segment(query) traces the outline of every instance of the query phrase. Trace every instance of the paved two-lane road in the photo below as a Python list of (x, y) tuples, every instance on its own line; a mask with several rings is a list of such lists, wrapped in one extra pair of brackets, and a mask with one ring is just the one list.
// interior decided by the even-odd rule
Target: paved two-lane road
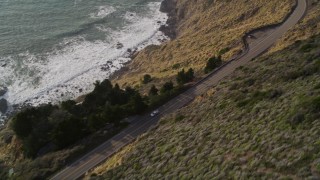
[(268, 36), (262, 39), (252, 47), (250, 47), (247, 53), (239, 58), (228, 63), (207, 77), (185, 92), (174, 98), (164, 105), (159, 108), (160, 114), (155, 117), (150, 117), (148, 114), (143, 116), (137, 117), (130, 126), (117, 135), (113, 137), (75, 162), (56, 174), (50, 179), (55, 180), (70, 180), (77, 179), (87, 172), (89, 170), (93, 168), (123, 147), (131, 142), (140, 135), (144, 133), (153, 126), (157, 124), (158, 120), (165, 115), (173, 112), (181, 108), (193, 100), (195, 97), (204, 93), (214, 86), (221, 80), (232, 73), (237, 68), (244, 65), (254, 58), (266, 51), (270, 47), (301, 19), (307, 10), (307, 4), (306, 0), (297, 0), (298, 3), (296, 8), (289, 18)]

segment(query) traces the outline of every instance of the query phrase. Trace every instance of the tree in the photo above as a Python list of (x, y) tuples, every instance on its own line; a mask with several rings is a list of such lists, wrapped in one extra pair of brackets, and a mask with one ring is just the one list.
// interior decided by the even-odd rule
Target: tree
[(178, 72), (176, 79), (179, 85), (180, 84), (184, 84), (186, 81), (186, 76), (185, 71), (183, 68), (182, 70)]
[(180, 72), (178, 72), (176, 79), (178, 83), (179, 84), (181, 85), (189, 82), (193, 80), (194, 78), (194, 72), (192, 68), (190, 68), (186, 73), (183, 68)]
[(152, 81), (152, 77), (148, 74), (145, 74), (142, 81), (144, 85), (145, 84), (146, 84)]
[(61, 104), (61, 108), (64, 110), (68, 111), (70, 113), (75, 115), (79, 115), (81, 114), (81, 110), (80, 107), (77, 106), (75, 101), (71, 100), (66, 100), (68, 101), (63, 101)]
[(158, 91), (160, 91), (154, 86), (156, 85), (152, 85), (152, 86), (149, 91), (149, 96), (154, 96), (158, 95)]
[(110, 91), (106, 97), (106, 100), (110, 102), (113, 105), (119, 105), (119, 104), (121, 105), (127, 103), (128, 99), (125, 94), (125, 91), (121, 89), (120, 88), (118, 84), (117, 83), (111, 91)]
[(113, 87), (111, 82), (109, 81), (111, 80), (106, 79), (101, 82), (100, 81), (96, 81), (94, 84), (95, 86), (94, 90), (90, 93), (88, 94), (92, 94), (100, 96), (104, 96), (109, 92), (111, 91)]
[(128, 87), (125, 88), (125, 94), (129, 97), (130, 97), (136, 94), (138, 92), (136, 90), (128, 86)]
[(125, 107), (124, 105), (125, 109), (121, 108), (123, 107), (118, 105), (113, 106), (107, 105), (104, 110), (102, 114), (102, 118), (103, 117), (105, 122), (108, 123), (106, 122), (117, 124), (115, 125), (119, 124), (120, 120), (124, 118), (130, 110), (126, 110), (126, 105)]
[(171, 80), (170, 82), (166, 82), (162, 87), (160, 91), (162, 94), (169, 92), (174, 88), (174, 86)]
[(45, 104), (47, 105), (43, 105), (36, 108), (29, 108), (24, 110), (20, 112), (13, 118), (11, 126), (14, 131), (19, 138), (22, 139), (26, 138), (33, 131), (37, 124), (41, 123), (42, 121), (46, 121), (48, 117), (54, 109), (57, 109), (57, 106), (54, 106), (50, 104)]
[(40, 143), (38, 142), (38, 138), (34, 137), (32, 134), (30, 135), (23, 140), (23, 147), (22, 147), (24, 155), (27, 157), (35, 158), (38, 152), (41, 147), (42, 146), (39, 146)]
[(75, 117), (71, 117), (71, 118), (65, 120), (58, 124), (56, 128), (53, 131), (53, 140), (56, 145), (60, 148), (63, 148), (70, 145), (78, 140), (84, 136), (86, 132), (85, 131), (86, 127), (82, 121), (82, 120)]
[(17, 136), (21, 139), (25, 138), (31, 133), (32, 129), (33, 119), (34, 117), (33, 112), (34, 114), (34, 109), (28, 109), (19, 113), (13, 118), (12, 123), (11, 125), (13, 130)]
[(93, 132), (101, 128), (105, 123), (103, 119), (103, 118), (100, 117), (96, 114), (92, 114), (90, 115), (89, 115), (87, 124), (91, 132)]
[(191, 67), (186, 73), (186, 77), (189, 83), (191, 81), (194, 79), (194, 71)]
[(90, 93), (86, 95), (85, 98), (84, 103), (83, 101), (82, 105), (86, 110), (86, 111), (90, 112), (96, 109), (98, 104), (98, 98), (95, 94), (91, 93)]
[(212, 71), (218, 67), (221, 66), (222, 63), (221, 56), (215, 57), (215, 56), (211, 58), (208, 60), (208, 61), (204, 70), (205, 73), (210, 73), (208, 72)]
[(133, 114), (134, 113), (139, 113), (137, 114), (141, 113), (146, 110), (147, 106), (143, 100), (143, 99), (140, 94), (137, 94), (132, 97), (130, 102), (129, 103), (131, 106)]

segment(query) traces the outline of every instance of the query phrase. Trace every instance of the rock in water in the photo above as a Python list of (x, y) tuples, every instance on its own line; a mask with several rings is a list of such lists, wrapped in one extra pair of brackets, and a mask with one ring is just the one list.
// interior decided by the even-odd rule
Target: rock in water
[(6, 93), (8, 90), (6, 87), (2, 88), (0, 86), (0, 96), (3, 96), (5, 93), (6, 95)]
[(121, 43), (117, 43), (116, 47), (117, 49), (121, 49), (124, 45)]
[(1, 64), (1, 67), (6, 67), (7, 65), (8, 64), (5, 63)]
[(4, 114), (5, 113), (7, 112), (8, 108), (8, 104), (6, 99), (0, 99), (0, 112)]
[(163, 1), (162, 1), (160, 9), (161, 12), (169, 13), (170, 11), (174, 10), (176, 5), (175, 6), (175, 1), (171, 0), (165, 0)]
[[(171, 39), (175, 39), (177, 34), (176, 29), (177, 28), (176, 26), (179, 16), (183, 16), (183, 11), (178, 12), (176, 8), (176, 0), (163, 0), (161, 4), (160, 11), (168, 14), (168, 18), (166, 24), (167, 25), (162, 25), (159, 30), (161, 31), (167, 36)], [(178, 16), (177, 13), (181, 14)]]

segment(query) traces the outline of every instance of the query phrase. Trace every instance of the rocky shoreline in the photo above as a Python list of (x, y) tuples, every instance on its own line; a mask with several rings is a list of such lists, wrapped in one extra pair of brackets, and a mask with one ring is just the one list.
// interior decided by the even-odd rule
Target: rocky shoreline
[[(161, 3), (160, 10), (161, 12), (166, 13), (167, 13), (168, 17), (167, 22), (166, 20), (166, 25), (162, 25), (159, 29), (159, 31), (160, 31), (170, 38), (171, 41), (177, 37), (177, 27), (176, 25), (178, 21), (177, 15), (176, 4), (176, 0), (163, 0)], [(128, 61), (130, 62), (125, 63), (123, 67), (117, 71), (110, 75), (109, 79), (111, 80), (111, 81), (116, 79), (124, 74), (130, 70), (129, 66), (132, 61)], [(134, 50), (130, 50), (130, 54), (129, 56), (131, 60), (132, 60), (137, 56), (139, 52), (135, 49)], [(76, 99), (83, 99), (83, 96), (79, 96), (81, 97)], [(143, 49), (150, 47), (148, 46)]]
[(4, 97), (8, 90), (6, 87), (2, 87), (1, 89), (0, 87), (0, 113), (5, 114), (7, 112), (8, 108), (8, 103), (6, 99)]
[(166, 23), (166, 25), (162, 25), (159, 30), (161, 31), (167, 36), (171, 39), (175, 39), (177, 35), (176, 29), (176, 25), (178, 20), (177, 15), (176, 4), (176, 0), (163, 0), (161, 4), (160, 11), (164, 13), (167, 13), (168, 17), (168, 19)]
[[(176, 38), (177, 34), (176, 29), (177, 18), (176, 7), (176, 0), (163, 0), (160, 7), (160, 11), (164, 13), (167, 13), (168, 17), (166, 24), (167, 25), (162, 25), (158, 30), (162, 32), (171, 39), (171, 40)], [(8, 90), (7, 88), (3, 87), (4, 88), (0, 88), (0, 112), (4, 115), (11, 116), (15, 113), (11, 112), (8, 112), (9, 106), (7, 101), (4, 97)], [(125, 73), (131, 68), (127, 67), (130, 65), (130, 60), (129, 62), (125, 64), (122, 68), (110, 75), (109, 80), (113, 80)], [(130, 52), (128, 49), (129, 56), (132, 60), (136, 57), (138, 53), (136, 49), (132, 50), (130, 48)], [(17, 110), (19, 109), (30, 106), (26, 104), (22, 104), (22, 105), (13, 109)], [(84, 100), (85, 95), (81, 95), (83, 96), (80, 96), (75, 99), (77, 102), (83, 100)], [(117, 47), (119, 46), (121, 45), (117, 45)], [(6, 122), (8, 118), (7, 118), (5, 122)], [(145, 47), (146, 48), (149, 46)]]

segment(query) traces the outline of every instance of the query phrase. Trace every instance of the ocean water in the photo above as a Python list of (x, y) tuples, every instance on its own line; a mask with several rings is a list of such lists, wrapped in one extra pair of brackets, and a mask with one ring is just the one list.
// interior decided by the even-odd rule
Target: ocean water
[(158, 31), (159, 27), (167, 21), (167, 15), (159, 11), (161, 0), (43, 0), (0, 0), (0, 87), (8, 87), (8, 92), (3, 96), (9, 102), (10, 106), (25, 103), (36, 105), (49, 102), (56, 103), (60, 101), (76, 97), (91, 91), (96, 80), (102, 80), (109, 77), (111, 73), (121, 68), (123, 64), (129, 61), (129, 51), (140, 50), (144, 47), (151, 44), (159, 44), (168, 38)]

